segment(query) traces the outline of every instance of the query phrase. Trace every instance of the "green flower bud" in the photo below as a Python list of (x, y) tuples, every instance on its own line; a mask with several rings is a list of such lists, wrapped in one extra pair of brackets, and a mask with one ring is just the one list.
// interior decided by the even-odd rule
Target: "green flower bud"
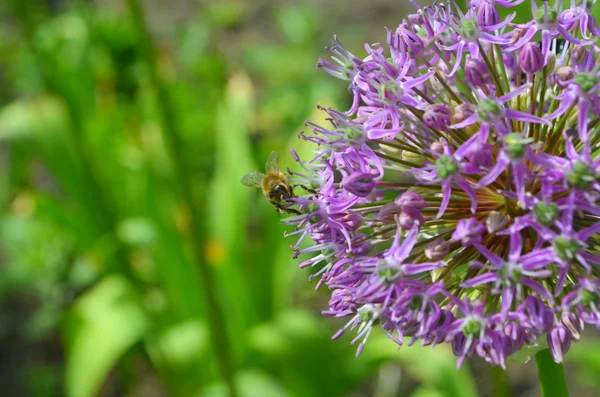
[(458, 172), (459, 168), (458, 163), (454, 159), (447, 155), (442, 155), (436, 162), (437, 176), (442, 179), (446, 179), (450, 176)]
[(492, 117), (492, 116), (496, 117), (501, 115), (503, 108), (502, 104), (492, 99), (485, 98), (480, 101), (478, 109), (477, 109), (479, 117), (484, 121), (489, 121)]
[(462, 326), (462, 330), (465, 335), (475, 337), (480, 335), (482, 328), (482, 324), (478, 321), (474, 319), (466, 319)]
[(597, 304), (598, 302), (598, 295), (597, 295), (590, 291), (586, 290), (581, 290), (579, 294), (580, 299), (580, 303), (585, 307), (589, 307), (592, 304)]
[(408, 305), (410, 308), (411, 309), (417, 311), (422, 309), (423, 305), (423, 297), (420, 295), (414, 295), (411, 299)]
[(546, 203), (540, 201), (534, 206), (533, 213), (538, 223), (539, 223), (545, 226), (550, 226), (553, 222), (559, 215), (559, 209), (557, 204), (553, 203)]
[(581, 250), (582, 246), (581, 242), (575, 239), (568, 238), (563, 236), (558, 236), (554, 242), (553, 245), (556, 252), (562, 259), (573, 259), (577, 253)]
[(578, 162), (573, 165), (573, 169), (566, 174), (569, 184), (576, 188), (581, 189), (585, 189), (589, 187), (591, 183), (595, 180), (595, 174), (593, 170), (583, 162)]
[(458, 29), (461, 36), (464, 37), (468, 38), (476, 36), (479, 32), (479, 26), (476, 20), (468, 18), (465, 18), (462, 22)]
[[(315, 224), (321, 221), (322, 219), (321, 215), (317, 214), (316, 214), (312, 216), (311, 216), (309, 220), (310, 223)], [(319, 206), (315, 204), (310, 204), (307, 209), (307, 213), (314, 213), (319, 210)]]
[(500, 278), (504, 283), (508, 285), (512, 282), (519, 282), (521, 278), (521, 272), (519, 268), (513, 264), (507, 264), (498, 269), (498, 274)]
[(590, 73), (580, 73), (574, 77), (573, 81), (581, 87), (584, 92), (589, 92), (596, 86), (598, 82), (598, 78), (594, 74)]
[(526, 145), (532, 142), (532, 138), (524, 138), (521, 134), (517, 133), (512, 133), (507, 135), (504, 139), (505, 145), (505, 149), (511, 158), (515, 159), (520, 158), (524, 156), (526, 151)]
[(546, 23), (555, 24), (557, 21), (559, 14), (557, 9), (555, 8), (549, 8), (547, 14), (547, 19), (546, 16), (545, 8), (541, 7), (536, 11), (534, 16), (537, 23), (542, 24)]
[(399, 270), (399, 269), (394, 267), (390, 267), (388, 262), (385, 260), (381, 260), (383, 261), (380, 261), (377, 267), (378, 267), (378, 271), (377, 273), (380, 278), (385, 281), (389, 281), (393, 280), (396, 275), (398, 274)]

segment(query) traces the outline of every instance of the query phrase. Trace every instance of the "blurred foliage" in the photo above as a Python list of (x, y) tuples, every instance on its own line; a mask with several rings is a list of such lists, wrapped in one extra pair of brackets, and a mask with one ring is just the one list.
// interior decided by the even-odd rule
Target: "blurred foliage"
[[(300, 396), (477, 396), (477, 390), (468, 368), (457, 371), (449, 349), (404, 348), (400, 353), (382, 335), (374, 335), (360, 359), (354, 359), (354, 346), (329, 340), (339, 323), (321, 319), (317, 311), (325, 306), (327, 291), (315, 293), (296, 266), (277, 214), (258, 192), (243, 187), (238, 181), (246, 171), (261, 169), (270, 150), (281, 152), (281, 168), (293, 167), (288, 152), (291, 146), (301, 153), (310, 149), (295, 137), (306, 119), (323, 121), (314, 104), (348, 106), (344, 84), (315, 71), (314, 64), (323, 53), (322, 21), (313, 4), (276, 6), (260, 18), (273, 30), (266, 38), (246, 27), (251, 17), (258, 17), (245, 2), (216, 2), (201, 9), (174, 31), (174, 37), (159, 43), (151, 65), (140, 54), (140, 34), (126, 7), (119, 11), (73, 0), (56, 8), (57, 2), (11, 0), (12, 7), (0, 6), (0, 13), (7, 22), (0, 27), (0, 146), (0, 295), (2, 299), (1, 340), (9, 354), (23, 357), (14, 364), (8, 359), (2, 367), (3, 395), (88, 397), (93, 396), (227, 396), (227, 389), (220, 377), (197, 257), (191, 255), (190, 212), (183, 204), (171, 156), (165, 145), (161, 103), (149, 72), (155, 67), (165, 88), (182, 143), (175, 155), (186, 170), (202, 224), (202, 258), (211, 269), (217, 303), (225, 312), (226, 335), (241, 397)], [(598, 361), (581, 349), (575, 357), (593, 371)], [(588, 376), (586, 386), (599, 387), (595, 377)]]

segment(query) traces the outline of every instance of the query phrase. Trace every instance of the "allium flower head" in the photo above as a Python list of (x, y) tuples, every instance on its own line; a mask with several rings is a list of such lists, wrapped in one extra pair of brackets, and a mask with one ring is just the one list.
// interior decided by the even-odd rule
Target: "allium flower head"
[[(295, 256), (304, 258), (301, 267), (314, 267), (313, 278), (331, 291), (331, 302), (324, 315), (347, 318), (347, 323), (334, 338), (354, 329), (353, 343), (358, 343), (358, 355), (376, 327), (397, 343), (430, 345), (450, 343), (461, 364), (467, 356), (477, 355), (494, 365), (504, 366), (506, 358), (524, 346), (545, 338), (556, 361), (561, 361), (572, 341), (578, 340), (585, 324), (600, 327), (600, 204), (600, 49), (595, 44), (600, 31), (587, 2), (532, 4), (532, 20), (524, 24), (513, 24), (514, 12), (503, 19), (498, 8), (510, 9), (522, 1), (472, 0), (464, 11), (452, 3), (420, 7), (394, 30), (388, 30), (385, 44), (366, 45), (366, 56), (353, 55), (336, 38), (331, 49), (334, 62), (320, 60), (317, 66), (334, 76), (349, 81), (353, 102), (348, 112), (326, 109), (330, 123), (324, 127), (309, 123), (314, 133), (300, 136), (314, 144), (315, 158), (302, 160), (293, 152), (304, 171), (290, 175), (292, 180), (307, 187), (305, 194), (293, 200), (303, 214), (286, 218), (285, 222), (297, 228), (288, 234), (298, 237)], [(306, 249), (299, 246), (304, 240), (312, 241)]]

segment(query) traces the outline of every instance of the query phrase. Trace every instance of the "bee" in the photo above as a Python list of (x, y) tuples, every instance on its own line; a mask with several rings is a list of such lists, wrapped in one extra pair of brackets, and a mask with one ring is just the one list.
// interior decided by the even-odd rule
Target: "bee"
[(278, 164), (278, 153), (273, 151), (270, 155), (265, 165), (266, 174), (256, 171), (251, 172), (243, 176), (241, 180), (242, 184), (249, 187), (255, 187), (261, 189), (265, 197), (270, 203), (274, 205), (279, 212), (291, 213), (299, 215), (302, 213), (294, 209), (284, 207), (281, 202), (289, 199), (295, 197), (292, 186), (289, 183), (287, 176), (283, 173), (279, 171)]

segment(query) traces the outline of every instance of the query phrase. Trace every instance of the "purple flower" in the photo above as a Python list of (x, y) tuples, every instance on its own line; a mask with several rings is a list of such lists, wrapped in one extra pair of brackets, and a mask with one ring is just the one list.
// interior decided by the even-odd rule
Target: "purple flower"
[(569, 32), (569, 21), (564, 19), (559, 18), (561, 10), (554, 6), (549, 6), (546, 2), (542, 8), (538, 8), (536, 2), (532, 2), (532, 13), (535, 19), (525, 24), (517, 26), (525, 31), (519, 40), (505, 50), (512, 51), (520, 48), (532, 40), (532, 39), (537, 32), (541, 32), (542, 42), (542, 54), (546, 60), (550, 52), (550, 46), (552, 38), (561, 37), (573, 44), (584, 45), (590, 44), (591, 42), (577, 39)]
[(530, 42), (523, 46), (520, 50), (519, 55), (519, 61), (522, 69), (527, 73), (534, 73), (540, 70), (545, 64), (545, 60), (541, 50), (538, 44)]
[(564, 356), (568, 351), (570, 347), (571, 341), (571, 334), (563, 325), (559, 325), (555, 327), (548, 333), (547, 338), (548, 345), (552, 354), (552, 356), (555, 362), (560, 363), (563, 361)]
[(376, 183), (372, 174), (368, 172), (358, 172), (351, 174), (345, 178), (342, 184), (344, 189), (358, 197), (367, 197), (372, 191), (375, 187)]
[(480, 243), (483, 237), (485, 230), (485, 226), (475, 218), (471, 217), (462, 219), (457, 223), (455, 231), (452, 235), (452, 239), (460, 242), (465, 246), (472, 244), (476, 244)]
[[(460, 10), (455, 3), (426, 5), (388, 32), (384, 44), (366, 45), (364, 56), (353, 55), (334, 37), (333, 61), (320, 60), (317, 67), (348, 82), (353, 104), (345, 111), (321, 108), (328, 120), (325, 126), (307, 123), (313, 132), (299, 135), (313, 147), (314, 157), (306, 160), (291, 152), (300, 169), (289, 172), (295, 195), (284, 204), (298, 210), (283, 221), (293, 229), (285, 234), (297, 238), (293, 248), (302, 268), (312, 267), (310, 279), (317, 278), (316, 288), (325, 286), (332, 295), (323, 315), (344, 318), (346, 322), (334, 339), (352, 330), (359, 355), (373, 331), (381, 332), (398, 345), (450, 343), (460, 365), (469, 356), (479, 356), (490, 364), (504, 366), (508, 356), (545, 336), (556, 361), (561, 361), (572, 343), (583, 337), (584, 323), (600, 329), (600, 238), (600, 127), (600, 50), (595, 46), (600, 30), (587, 2), (533, 4), (533, 19), (523, 24), (513, 24), (514, 12), (503, 18), (498, 7), (512, 9), (523, 0), (472, 0), (467, 10)], [(568, 44), (558, 49), (561, 38)]]
[(465, 75), (466, 81), (476, 87), (482, 87), (487, 85), (490, 81), (489, 69), (483, 60), (476, 59), (470, 59), (465, 66)]
[(470, 288), (489, 283), (493, 283), (492, 294), (502, 294), (502, 304), (499, 309), (501, 314), (505, 319), (515, 299), (522, 302), (526, 292), (537, 295), (552, 303), (553, 296), (537, 279), (544, 279), (552, 276), (552, 271), (546, 268), (547, 264), (545, 261), (540, 261), (536, 251), (521, 256), (523, 245), (521, 235), (517, 232), (510, 235), (510, 247), (507, 260), (501, 258), (489, 250), (478, 242), (473, 242), (481, 253), (491, 264), (487, 266), (481, 262), (472, 262), (471, 266), (488, 269), (491, 271), (463, 282), (462, 286)]
[(450, 243), (438, 237), (433, 241), (427, 245), (424, 251), (426, 257), (431, 260), (441, 260), (449, 253)]
[(452, 114), (450, 109), (446, 106), (441, 104), (437, 104), (435, 105), (431, 105), (426, 108), (423, 115), (423, 119), (426, 125), (432, 128), (439, 130), (443, 130), (447, 128), (451, 123), (451, 118)]

